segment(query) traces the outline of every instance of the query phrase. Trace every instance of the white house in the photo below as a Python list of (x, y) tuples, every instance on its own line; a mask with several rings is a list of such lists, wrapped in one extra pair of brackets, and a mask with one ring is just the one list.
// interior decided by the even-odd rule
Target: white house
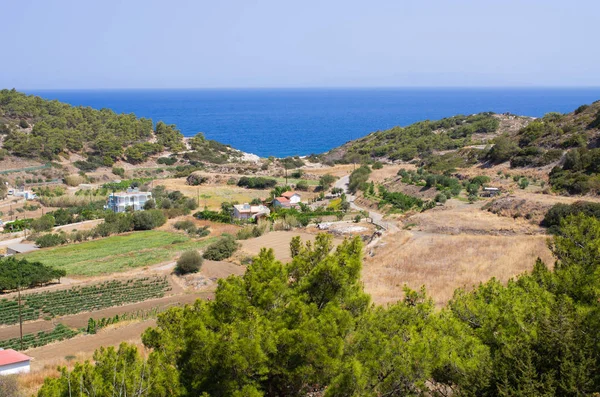
[(297, 204), (301, 202), (301, 197), (299, 193), (290, 191), (289, 191), (282, 193), (281, 197), (287, 198), (289, 201), (291, 206), (297, 205)]
[(0, 349), (0, 375), (9, 375), (23, 373), (30, 373), (30, 362), (31, 358), (23, 354), (12, 349), (4, 350)]
[(283, 193), (280, 197), (275, 198), (272, 203), (274, 207), (289, 208), (297, 206), (301, 201), (301, 197), (299, 193), (295, 192), (288, 191)]
[(233, 218), (240, 220), (254, 219), (261, 216), (267, 216), (270, 214), (270, 210), (266, 206), (262, 205), (252, 205), (245, 203), (241, 204), (234, 205), (233, 214)]
[(146, 202), (153, 198), (151, 192), (129, 191), (122, 193), (112, 193), (109, 195), (105, 209), (109, 209), (117, 213), (125, 212), (129, 206), (135, 211), (143, 209)]
[(31, 191), (14, 191), (14, 196), (17, 197), (22, 197), (26, 200), (31, 200), (37, 198), (36, 194)]

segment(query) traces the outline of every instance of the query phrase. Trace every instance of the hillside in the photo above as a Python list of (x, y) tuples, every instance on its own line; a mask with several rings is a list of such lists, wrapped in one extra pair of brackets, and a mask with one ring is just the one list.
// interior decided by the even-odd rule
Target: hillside
[(469, 116), (456, 116), (436, 121), (422, 121), (406, 127), (395, 127), (388, 130), (375, 132), (357, 140), (349, 142), (321, 156), (324, 161), (342, 163), (379, 161), (414, 162), (427, 168), (433, 172), (452, 172), (456, 169), (478, 165), (487, 167), (508, 162), (513, 169), (539, 169), (549, 176), (549, 180), (554, 190), (574, 194), (600, 193), (600, 100), (590, 105), (584, 105), (569, 114), (550, 113), (539, 119), (505, 114), (482, 113)]
[(168, 125), (161, 121), (155, 124), (149, 119), (137, 117), (133, 114), (118, 114), (108, 109), (97, 110), (87, 107), (77, 107), (54, 100), (50, 101), (39, 97), (5, 89), (0, 91), (0, 136), (4, 153), (23, 158), (45, 161), (53, 161), (76, 154), (85, 158), (75, 163), (83, 171), (89, 171), (102, 166), (111, 166), (119, 160), (134, 164), (138, 164), (160, 155), (186, 152), (186, 160), (220, 164), (242, 156), (240, 152), (218, 142), (206, 139), (200, 134), (191, 139), (189, 151), (182, 135), (175, 125)]

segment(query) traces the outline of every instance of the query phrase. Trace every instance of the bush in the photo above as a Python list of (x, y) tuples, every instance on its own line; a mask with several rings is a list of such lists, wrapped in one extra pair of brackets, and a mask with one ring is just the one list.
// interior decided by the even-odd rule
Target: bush
[(38, 232), (47, 231), (51, 231), (55, 224), (55, 217), (50, 214), (46, 214), (39, 218), (32, 221), (31, 223), (31, 227), (34, 231)]
[(133, 220), (134, 230), (151, 230), (155, 228), (163, 225), (166, 221), (166, 217), (162, 211), (158, 210), (147, 210), (143, 211), (138, 211), (133, 214)]
[(177, 158), (175, 157), (162, 157), (157, 160), (158, 165), (159, 164), (164, 164), (169, 166), (174, 164), (177, 162)]
[(319, 180), (319, 185), (322, 191), (323, 190), (328, 190), (335, 181), (336, 179), (333, 175), (329, 174), (324, 174), (326, 175), (321, 176)]
[(198, 186), (207, 182), (208, 178), (204, 176), (194, 173), (195, 174), (190, 174), (186, 179), (186, 184), (187, 184), (191, 186)]
[(381, 169), (383, 168), (383, 164), (381, 162), (377, 161), (373, 163), (372, 168), (372, 169), (376, 170)]
[(447, 198), (445, 194), (443, 193), (438, 193), (435, 197), (435, 202), (437, 202), (443, 204), (447, 201)]
[(551, 233), (557, 231), (561, 221), (569, 216), (574, 215), (583, 214), (590, 217), (600, 219), (600, 203), (582, 201), (578, 201), (572, 204), (566, 204), (558, 203), (548, 210), (541, 224), (550, 229)]
[(28, 128), (30, 127), (27, 121), (23, 119), (22, 118), (19, 122), (19, 127), (22, 128)]
[(86, 182), (85, 178), (79, 175), (68, 175), (63, 179), (64, 183), (68, 186), (75, 187), (81, 184)]
[(47, 234), (36, 238), (35, 242), (38, 247), (42, 248), (51, 247), (66, 244), (68, 239), (62, 234)]
[(296, 189), (302, 191), (307, 191), (309, 188), (308, 182), (303, 180), (300, 180), (296, 185)]
[(233, 236), (229, 235), (223, 235), (220, 239), (207, 247), (203, 255), (205, 259), (217, 261), (223, 260), (228, 258), (239, 248), (239, 244), (235, 240)]
[(173, 225), (175, 229), (180, 230), (184, 230), (188, 232), (192, 229), (195, 233), (196, 227), (193, 221), (187, 220), (182, 220), (184, 221), (179, 221), (177, 222)]
[(191, 273), (195, 273), (199, 271), (203, 263), (203, 257), (195, 250), (190, 250), (182, 253), (182, 254), (177, 261), (175, 268), (175, 273), (181, 275)]
[(112, 169), (112, 173), (115, 175), (119, 176), (122, 178), (126, 177), (125, 176), (125, 169), (121, 167), (113, 167)]
[(263, 177), (241, 177), (238, 182), (237, 185), (241, 187), (245, 187), (253, 189), (265, 189), (274, 187), (277, 183), (276, 179), (272, 179)]
[(521, 178), (518, 183), (519, 187), (522, 189), (524, 189), (528, 187), (529, 183), (528, 179), (526, 178)]

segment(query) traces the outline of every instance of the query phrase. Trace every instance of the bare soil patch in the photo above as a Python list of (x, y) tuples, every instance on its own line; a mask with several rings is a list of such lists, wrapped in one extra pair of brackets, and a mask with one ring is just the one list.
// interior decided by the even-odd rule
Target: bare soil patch
[[(273, 248), (276, 259), (285, 263), (291, 261), (291, 258), (289, 246), (291, 239), (296, 236), (300, 236), (303, 242), (310, 240), (311, 241), (315, 241), (316, 234), (312, 234), (304, 232), (294, 231), (275, 231), (266, 234), (260, 237), (243, 241), (242, 244), (241, 250), (246, 253), (253, 256), (258, 254), (261, 248)], [(342, 239), (338, 238), (334, 238), (334, 247), (341, 243)]]

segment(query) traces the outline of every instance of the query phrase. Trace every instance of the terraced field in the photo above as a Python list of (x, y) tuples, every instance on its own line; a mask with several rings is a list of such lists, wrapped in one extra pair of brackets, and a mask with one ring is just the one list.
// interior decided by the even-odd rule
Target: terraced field
[(66, 270), (68, 276), (91, 276), (125, 271), (134, 268), (153, 265), (171, 260), (178, 256), (182, 252), (189, 249), (201, 249), (211, 243), (213, 239), (194, 240), (182, 234), (163, 231), (145, 231), (109, 237), (103, 239), (40, 250), (22, 256), (31, 261), (38, 261), (54, 267)]

